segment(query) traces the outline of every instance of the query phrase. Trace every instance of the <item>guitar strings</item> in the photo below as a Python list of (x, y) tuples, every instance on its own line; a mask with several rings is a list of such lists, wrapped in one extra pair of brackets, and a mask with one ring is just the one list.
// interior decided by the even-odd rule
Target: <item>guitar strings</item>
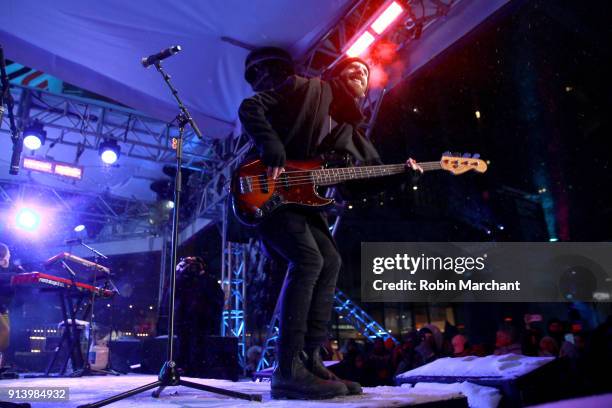
[[(248, 176), (252, 178), (256, 178), (256, 181), (251, 183), (251, 186), (255, 186), (257, 187), (264, 184), (278, 183), (279, 182), (283, 184), (289, 184), (302, 181), (314, 181), (314, 178), (324, 179), (328, 178), (341, 177), (348, 174), (340, 172), (336, 173), (331, 172), (330, 176), (318, 175), (315, 172), (320, 170), (313, 170), (309, 171), (303, 171), (301, 172), (308, 173), (303, 176), (293, 176), (287, 177), (283, 180), (278, 179), (273, 181), (268, 181), (268, 176), (265, 183), (258, 179), (263, 176), (263, 174), (258, 176)], [(368, 175), (375, 177), (388, 175), (385, 171), (368, 169), (350, 168), (359, 170), (355, 173), (359, 176)], [(436, 163), (422, 163), (421, 165), (424, 170), (430, 170), (439, 169), (440, 167), (439, 163), (435, 162)], [(391, 168), (387, 168), (386, 170), (391, 170)], [(287, 171), (282, 174), (288, 173)], [(346, 179), (350, 181), (350, 178)], [(297, 172), (290, 172), (295, 173)]]
[[(258, 179), (264, 174), (257, 176), (248, 176), (257, 179), (249, 185), (253, 188), (260, 187), (265, 184), (275, 186), (290, 187), (315, 183), (317, 178), (324, 182), (335, 177), (341, 177), (348, 174), (340, 172), (334, 173), (332, 169), (321, 169), (319, 170), (291, 171), (281, 173), (283, 174), (292, 173), (290, 174), (301, 173), (307, 173), (303, 175), (286, 177), (284, 180), (279, 179), (273, 180), (269, 180), (266, 176), (266, 182), (263, 182)], [(394, 168), (405, 167), (405, 163), (378, 167), (357, 167), (347, 168), (356, 171), (357, 176), (369, 175), (375, 177), (388, 175), (385, 170), (393, 170)], [(440, 162), (425, 162), (418, 164), (425, 170), (432, 170), (441, 168)], [(322, 170), (332, 170), (329, 176), (318, 175), (314, 172)], [(338, 181), (349, 181), (350, 177), (345, 180)], [(382, 167), (386, 168), (383, 171)]]

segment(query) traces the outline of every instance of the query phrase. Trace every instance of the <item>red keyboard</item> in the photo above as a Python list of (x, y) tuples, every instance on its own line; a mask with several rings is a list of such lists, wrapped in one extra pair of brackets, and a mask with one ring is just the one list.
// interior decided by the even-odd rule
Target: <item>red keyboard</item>
[[(51, 287), (60, 288), (70, 288), (72, 285), (72, 280), (56, 276), (38, 272), (30, 272), (14, 275), (11, 279), (11, 285), (16, 286), (20, 285), (33, 286), (39, 285), (47, 288)], [(76, 287), (80, 291), (90, 292), (102, 297), (111, 297), (115, 294), (113, 291), (80, 282), (75, 282)]]
[(84, 266), (88, 268), (91, 268), (106, 274), (110, 274), (110, 269), (102, 265), (93, 262), (83, 258), (77, 256), (67, 252), (61, 252), (45, 261), (45, 266), (48, 267), (52, 265), (60, 260), (68, 260)]

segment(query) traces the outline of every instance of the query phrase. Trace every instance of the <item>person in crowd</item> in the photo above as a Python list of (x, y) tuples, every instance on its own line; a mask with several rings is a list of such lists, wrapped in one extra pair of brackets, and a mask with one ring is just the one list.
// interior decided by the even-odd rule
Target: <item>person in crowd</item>
[(572, 358), (575, 356), (576, 352), (574, 344), (566, 340), (566, 336), (568, 333), (566, 326), (562, 321), (557, 318), (553, 318), (549, 320), (547, 327), (548, 336), (554, 339), (558, 347), (558, 356), (562, 358)]
[(461, 334), (457, 334), (451, 339), (451, 343), (453, 350), (452, 357), (463, 357), (467, 356), (472, 355), (471, 345), (469, 344), (468, 339), (465, 335)]
[(382, 339), (378, 338), (374, 341), (373, 347), (367, 358), (367, 368), (369, 375), (370, 373), (367, 384), (371, 386), (386, 385), (393, 385), (392, 357), (391, 353), (385, 345), (385, 343)]
[(539, 347), (538, 356), (543, 357), (557, 357), (559, 353), (559, 348), (557, 343), (555, 339), (549, 336), (544, 336), (539, 343)]
[(495, 355), (514, 354), (522, 354), (522, 351), (520, 343), (518, 343), (517, 338), (516, 329), (509, 325), (503, 325), (496, 333), (495, 349), (494, 353)]
[[(420, 339), (420, 344), (416, 348), (416, 350), (420, 355), (423, 364), (427, 364), (441, 357), (440, 346), (441, 348), (442, 336), (435, 336), (441, 332), (433, 325), (429, 325), (424, 327), (419, 331)], [(440, 337), (440, 342), (436, 341), (436, 337)]]
[(394, 358), (395, 375), (408, 371), (409, 371), (422, 365), (423, 361), (421, 356), (416, 349), (419, 343), (419, 334), (415, 331), (411, 331), (405, 334), (401, 345), (396, 348)]

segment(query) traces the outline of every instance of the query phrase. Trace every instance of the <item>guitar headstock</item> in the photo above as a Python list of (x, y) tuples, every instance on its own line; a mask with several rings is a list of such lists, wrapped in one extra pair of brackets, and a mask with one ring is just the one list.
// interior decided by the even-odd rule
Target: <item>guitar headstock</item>
[(478, 154), (471, 155), (466, 153), (462, 155), (457, 153), (445, 152), (442, 156), (440, 163), (441, 167), (455, 175), (462, 174), (469, 171), (474, 170), (480, 173), (484, 173), (487, 169), (487, 164), (484, 160), (480, 159)]

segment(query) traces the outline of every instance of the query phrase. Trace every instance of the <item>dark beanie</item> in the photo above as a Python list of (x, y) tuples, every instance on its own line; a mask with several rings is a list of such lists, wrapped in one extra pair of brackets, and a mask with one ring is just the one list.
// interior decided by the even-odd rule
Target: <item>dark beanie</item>
[(255, 74), (253, 69), (256, 65), (273, 61), (277, 62), (284, 65), (293, 72), (293, 66), (294, 64), (291, 55), (286, 51), (281, 48), (275, 47), (263, 47), (251, 51), (247, 56), (245, 62), (245, 78), (247, 82), (251, 83)]
[(354, 62), (358, 62), (364, 65), (367, 69), (369, 78), (370, 74), (370, 67), (366, 61), (358, 57), (349, 57), (341, 60), (326, 73), (325, 76), (327, 79), (331, 79), (337, 77), (345, 67)]

